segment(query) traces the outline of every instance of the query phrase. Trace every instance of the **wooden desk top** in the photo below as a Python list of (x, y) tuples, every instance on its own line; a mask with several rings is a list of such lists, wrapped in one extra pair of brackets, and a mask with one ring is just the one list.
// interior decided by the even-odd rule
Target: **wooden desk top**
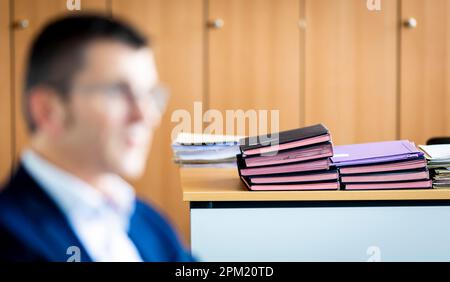
[(387, 191), (248, 191), (240, 180), (236, 169), (214, 168), (180, 168), (181, 183), (184, 201), (331, 201), (366, 200), (450, 200), (450, 189), (395, 190)]

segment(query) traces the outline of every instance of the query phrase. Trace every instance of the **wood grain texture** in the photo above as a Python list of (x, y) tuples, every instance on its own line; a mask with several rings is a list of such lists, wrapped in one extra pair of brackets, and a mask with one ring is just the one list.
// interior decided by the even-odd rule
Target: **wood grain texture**
[(152, 38), (154, 52), (161, 82), (167, 86), (171, 93), (171, 99), (161, 125), (155, 135), (146, 172), (142, 179), (134, 183), (140, 195), (153, 202), (171, 219), (185, 239), (189, 240), (189, 212), (187, 204), (183, 203), (177, 167), (172, 161), (171, 141), (171, 132), (176, 124), (171, 122), (171, 114), (177, 110), (186, 110), (193, 114), (193, 101), (202, 101), (203, 93), (203, 35), (204, 31), (203, 0), (153, 0), (149, 1), (131, 0), (113, 0), (112, 4), (113, 16), (126, 19)]
[[(292, 129), (300, 126), (303, 113), (301, 103), (300, 81), (301, 69), (301, 32), (298, 24), (300, 17), (300, 0), (281, 0), (277, 1), (267, 0), (210, 0), (208, 8), (208, 21), (223, 19), (224, 25), (221, 29), (210, 28), (207, 33), (208, 39), (208, 68), (207, 72), (208, 80), (207, 100), (210, 109), (216, 109), (221, 111), (241, 109), (245, 111), (250, 110), (279, 110), (281, 130)], [(246, 134), (254, 135), (247, 129)]]
[(305, 124), (312, 124), (321, 122), (328, 126), (333, 136), (334, 144), (354, 143), (395, 139), (397, 135), (397, 13), (397, 1), (382, 1), (382, 11), (369, 11), (366, 6), (366, 1), (354, 0), (314, 0), (306, 2), (306, 38), (305, 101), (306, 107)]
[(10, 53), (10, 18), (9, 14), (10, 10), (9, 4), (9, 0), (0, 0), (0, 78), (0, 188), (11, 174), (12, 158), (12, 153), (11, 116), (11, 79), (10, 70), (11, 66)]
[(383, 200), (450, 200), (450, 189), (395, 190), (389, 191), (248, 191), (240, 180), (236, 169), (226, 169), (208, 168), (202, 169), (182, 168), (180, 171), (183, 194), (184, 201), (345, 201), (368, 200), (372, 201)]
[(436, 0), (432, 1), (420, 0), (402, 0), (402, 20), (412, 17), (417, 20), (417, 27), (413, 29), (402, 27), (401, 46), (401, 112), (400, 119), (401, 137), (409, 139), (423, 145), (429, 138), (441, 136), (450, 136), (450, 0)]

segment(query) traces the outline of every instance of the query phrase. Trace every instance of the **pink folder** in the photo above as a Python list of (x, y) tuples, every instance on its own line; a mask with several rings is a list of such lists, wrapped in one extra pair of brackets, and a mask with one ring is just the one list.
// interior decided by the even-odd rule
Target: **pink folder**
[(277, 154), (273, 156), (261, 156), (246, 158), (244, 159), (247, 167), (253, 167), (270, 165), (281, 164), (303, 161), (322, 158), (330, 157), (333, 155), (333, 151), (331, 143), (327, 143), (304, 148), (295, 149), (287, 151), (282, 151)]
[(242, 179), (243, 181), (250, 190), (255, 191), (309, 191), (332, 190), (338, 190), (340, 186), (338, 182), (315, 183), (299, 184), (289, 184), (267, 185), (252, 185), (254, 184), (249, 185), (247, 181), (243, 177)]
[(401, 181), (424, 180), (429, 180), (429, 171), (425, 171), (411, 172), (389, 173), (383, 173), (368, 175), (362, 175), (342, 176), (340, 180), (344, 183), (356, 183), (379, 182), (388, 182)]
[(387, 183), (382, 183), (360, 184), (345, 184), (345, 190), (380, 190), (403, 189), (421, 189), (432, 188), (432, 183), (431, 179), (426, 181), (411, 181), (407, 182)]
[(291, 164), (262, 167), (248, 168), (241, 168), (240, 171), (241, 175), (246, 176), (257, 175), (276, 174), (297, 172), (308, 171), (325, 170), (329, 169), (330, 162), (329, 157), (325, 159), (321, 159), (307, 162)]
[(331, 138), (329, 134), (325, 134), (327, 135), (323, 135), (310, 138), (283, 144), (280, 144), (276, 146), (264, 147), (255, 149), (251, 149), (243, 151), (243, 152), (245, 156), (262, 154), (280, 151), (294, 148), (306, 146), (315, 144), (320, 143), (331, 141)]
[(299, 175), (287, 175), (279, 176), (257, 177), (249, 177), (251, 184), (259, 184), (282, 183), (306, 182), (330, 181), (335, 180), (337, 181), (339, 177), (338, 173), (335, 169), (334, 171), (324, 172), (316, 172)]

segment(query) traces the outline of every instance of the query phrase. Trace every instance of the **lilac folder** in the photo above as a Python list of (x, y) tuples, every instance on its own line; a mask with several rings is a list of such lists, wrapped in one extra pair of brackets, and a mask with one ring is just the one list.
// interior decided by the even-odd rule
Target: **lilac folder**
[(414, 159), (423, 156), (423, 152), (419, 151), (412, 142), (405, 140), (400, 141), (392, 141), (369, 143), (338, 146), (333, 147), (334, 154), (332, 158), (332, 163), (338, 167), (357, 165), (362, 165), (395, 161)]

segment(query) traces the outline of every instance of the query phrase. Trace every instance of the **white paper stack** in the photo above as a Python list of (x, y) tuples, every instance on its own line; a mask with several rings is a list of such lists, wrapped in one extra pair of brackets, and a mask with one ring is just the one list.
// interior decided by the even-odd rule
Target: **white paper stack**
[(240, 153), (239, 146), (239, 141), (244, 137), (238, 136), (222, 135), (200, 134), (189, 133), (181, 132), (173, 142), (172, 147), (174, 154), (174, 161), (184, 167), (236, 167), (236, 155)]
[(441, 145), (422, 145), (418, 147), (424, 152), (428, 162), (427, 166), (432, 173), (433, 177), (433, 188), (450, 188), (450, 144), (443, 144)]

